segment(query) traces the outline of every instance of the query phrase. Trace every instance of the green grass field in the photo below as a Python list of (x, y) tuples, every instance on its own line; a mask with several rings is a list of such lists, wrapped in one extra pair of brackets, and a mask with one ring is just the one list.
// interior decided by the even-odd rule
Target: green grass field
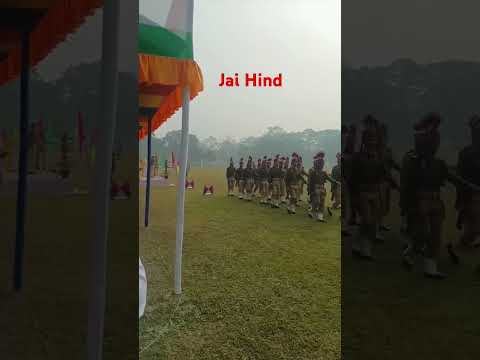
[[(392, 225), (392, 230), (386, 237), (386, 243), (374, 246), (375, 263), (360, 262), (352, 258), (348, 240), (342, 250), (342, 358), (350, 360), (363, 359), (395, 360), (414, 359), (480, 359), (480, 317), (477, 312), (480, 301), (480, 277), (475, 273), (475, 268), (480, 262), (478, 251), (458, 247), (457, 251), (461, 259), (461, 264), (455, 265), (451, 262), (445, 249), (439, 265), (440, 269), (448, 274), (448, 278), (443, 281), (424, 279), (421, 258), (417, 257), (417, 265), (410, 273), (401, 266), (402, 242), (399, 233), (399, 223), (398, 200), (395, 196), (392, 202), (392, 212), (387, 221)], [(447, 215), (444, 242), (451, 241), (457, 244), (460, 235), (455, 227), (456, 213), (454, 209), (454, 188), (448, 187), (445, 192)]]
[[(25, 242), (24, 287), (20, 293), (12, 292), (12, 272), (15, 231), (15, 194), (0, 194), (0, 229), (0, 359), (63, 360), (86, 359), (86, 340), (89, 279), (88, 275), (91, 258), (90, 248), (93, 235), (93, 205), (91, 196), (78, 196), (30, 194), (27, 201), (27, 216)], [(133, 200), (112, 202), (111, 213), (110, 241), (108, 248), (108, 291), (104, 351), (105, 359), (136, 359), (138, 355), (135, 350), (138, 344), (137, 327), (124, 324), (136, 324), (138, 320), (138, 294), (131, 291), (132, 285), (138, 283), (136, 251), (138, 247), (138, 230), (124, 219), (137, 217), (138, 201)]]
[[(183, 265), (183, 295), (173, 295), (173, 256), (175, 233), (175, 188), (153, 188), (152, 199), (151, 225), (147, 231), (141, 228), (140, 253), (147, 271), (148, 283), (148, 299), (145, 317), (140, 321), (140, 355), (141, 360), (226, 359), (230, 360), (243, 359), (340, 359), (340, 223), (337, 213), (324, 224), (316, 222), (307, 217), (305, 208), (290, 216), (285, 209), (272, 209), (226, 196), (224, 169), (193, 169), (191, 173), (197, 188), (186, 194), (186, 215)], [(213, 184), (217, 193), (211, 197), (204, 197), (200, 194), (204, 184)], [(143, 208), (143, 193), (139, 209)]]

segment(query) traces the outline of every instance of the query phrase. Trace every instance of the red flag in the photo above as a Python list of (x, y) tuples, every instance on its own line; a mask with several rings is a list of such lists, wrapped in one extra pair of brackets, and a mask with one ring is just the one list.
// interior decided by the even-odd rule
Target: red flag
[(83, 152), (83, 148), (84, 142), (86, 137), (85, 136), (84, 128), (83, 117), (81, 112), (78, 112), (78, 121), (77, 125), (78, 133), (78, 137), (79, 151), (82, 152)]

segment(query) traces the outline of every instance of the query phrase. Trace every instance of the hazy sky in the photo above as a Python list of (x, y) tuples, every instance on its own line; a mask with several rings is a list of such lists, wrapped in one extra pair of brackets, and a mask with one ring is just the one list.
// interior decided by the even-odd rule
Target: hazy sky
[[(260, 134), (270, 126), (279, 126), (289, 131), (312, 129), (340, 128), (340, 0), (242, 0), (197, 0), (195, 4), (194, 21), (194, 45), (195, 59), (201, 67), (204, 77), (205, 89), (191, 104), (191, 132), (203, 138), (210, 136), (223, 137), (243, 137)], [(282, 72), (284, 80), (284, 88), (219, 88), (218, 83), (222, 72), (227, 74), (253, 72), (276, 75)], [(159, 23), (164, 24), (168, 8), (164, 5), (170, 1), (140, 0), (140, 13)], [(161, 136), (170, 130), (181, 128), (181, 111), (174, 116), (156, 134)]]
[(464, 0), (460, 1), (444, 0), (408, 0), (396, 1), (374, 0), (342, 0), (342, 55), (345, 62), (353, 66), (372, 65), (386, 65), (399, 58), (410, 58), (419, 63), (428, 63), (449, 60), (457, 60), (480, 61), (478, 18), (480, 11), (480, 0)]
[[(62, 74), (68, 67), (77, 65), (81, 63), (88, 63), (99, 61), (101, 57), (102, 35), (102, 9), (98, 9), (92, 16), (87, 17), (82, 25), (73, 33), (68, 35), (66, 39), (62, 42), (39, 64), (38, 71), (48, 80), (54, 80), (62, 75)], [(119, 69), (123, 72), (137, 72), (137, 33), (136, 29), (138, 22), (138, 3), (131, 0), (120, 0), (119, 43)]]

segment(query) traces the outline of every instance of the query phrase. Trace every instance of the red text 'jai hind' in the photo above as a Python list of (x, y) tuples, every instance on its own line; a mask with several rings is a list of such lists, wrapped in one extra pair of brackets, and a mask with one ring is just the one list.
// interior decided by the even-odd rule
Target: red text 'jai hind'
[[(254, 73), (252, 74), (246, 73), (244, 79), (244, 87), (282, 87), (283, 83), (283, 78), (281, 73), (274, 77), (261, 75), (263, 73)], [(234, 76), (227, 76), (223, 73), (221, 73), (219, 87), (239, 87), (240, 85), (239, 77), (238, 73), (235, 73)]]

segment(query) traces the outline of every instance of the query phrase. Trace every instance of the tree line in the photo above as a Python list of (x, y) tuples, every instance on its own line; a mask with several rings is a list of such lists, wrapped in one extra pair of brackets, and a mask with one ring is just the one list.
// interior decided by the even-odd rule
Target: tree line
[[(315, 131), (311, 129), (295, 132), (288, 132), (279, 127), (269, 127), (262, 135), (255, 137), (249, 137), (239, 140), (231, 138), (219, 139), (211, 137), (201, 140), (195, 135), (191, 134), (189, 140), (189, 161), (192, 166), (225, 166), (232, 157), (237, 165), (240, 158), (247, 159), (249, 155), (256, 159), (265, 156), (274, 156), (278, 154), (289, 156), (294, 152), (300, 153), (307, 167), (312, 166), (312, 158), (318, 151), (323, 150), (326, 154), (326, 162), (327, 168), (331, 168), (335, 163), (336, 155), (340, 150), (341, 146), (340, 131), (336, 129)], [(171, 158), (172, 151), (178, 158), (181, 140), (181, 131), (177, 130), (169, 132), (161, 138), (152, 137), (152, 154), (157, 154), (161, 161)], [(140, 141), (140, 158), (146, 158), (147, 150), (147, 141)]]

